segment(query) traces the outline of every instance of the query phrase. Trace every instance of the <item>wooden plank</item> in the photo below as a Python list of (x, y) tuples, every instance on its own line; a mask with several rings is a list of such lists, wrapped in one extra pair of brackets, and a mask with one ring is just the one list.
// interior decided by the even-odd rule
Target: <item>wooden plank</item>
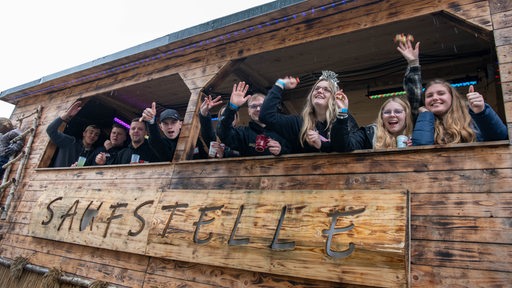
[(507, 217), (512, 218), (512, 193), (451, 193), (429, 194), (414, 194), (411, 195), (411, 214), (415, 216), (464, 216), (487, 217), (496, 217), (500, 218)]
[(37, 237), (103, 248), (140, 254), (144, 254), (146, 250), (146, 244), (149, 229), (143, 229), (150, 224), (143, 219), (152, 219), (156, 206), (151, 204), (157, 201), (159, 191), (137, 190), (120, 191), (116, 189), (108, 192), (89, 190), (81, 190), (70, 193), (57, 187), (46, 192), (38, 201), (31, 216), (30, 231), (29, 235)]
[[(512, 82), (503, 82), (502, 85), (502, 92), (504, 96), (504, 102), (509, 103), (507, 102), (512, 102)], [(512, 50), (512, 46), (509, 46), (510, 48)], [(507, 113), (507, 115), (511, 115), (509, 114)], [(509, 135), (511, 135), (510, 133)]]
[(70, 243), (60, 242), (44, 239), (31, 237), (26, 235), (21, 235), (7, 234), (2, 241), (3, 246), (24, 249), (28, 249), (57, 256), (65, 257), (94, 263), (102, 265), (106, 265), (136, 271), (145, 271), (149, 262), (147, 257), (145, 256), (117, 251), (102, 249), (101, 253), (97, 253), (99, 249)]
[[(130, 237), (127, 232), (139, 228), (143, 220), (127, 216), (143, 203), (158, 200), (160, 191), (112, 191), (108, 193), (84, 190), (71, 194), (55, 188), (46, 192), (35, 206), (30, 225), (30, 235), (43, 238), (114, 250), (230, 267), (242, 267), (280, 274), (297, 273), (298, 269), (304, 277), (365, 285), (378, 282), (387, 286), (405, 285), (406, 197), (404, 193), (384, 190), (374, 191), (321, 191), (211, 191), (171, 190), (164, 194), (157, 204), (137, 212), (152, 225), (150, 229), (141, 229), (140, 234)], [(215, 231), (215, 238), (207, 245), (198, 245), (199, 239), (203, 239), (203, 234), (195, 234), (193, 222), (202, 207), (210, 206), (222, 202), (222, 213), (213, 213), (219, 220), (210, 225), (201, 220), (207, 231)], [(177, 237), (162, 238), (159, 234), (170, 214), (163, 206), (178, 202), (190, 205), (184, 213), (178, 212), (187, 220), (182, 223), (173, 223), (180, 232)], [(354, 223), (355, 227), (346, 235), (336, 235), (336, 240), (329, 245), (320, 231), (329, 227), (330, 218), (340, 216), (341, 226)], [(227, 245), (235, 216), (243, 203), (245, 217), (237, 229), (241, 236), (250, 235), (251, 243), (246, 245)], [(295, 239), (297, 247), (290, 251), (277, 252), (267, 248), (273, 241), (271, 236), (279, 230), (282, 241)], [(93, 207), (99, 210), (91, 226), (85, 226), (85, 230), (79, 231), (79, 224), (89, 202), (93, 202)], [(346, 251), (352, 242), (358, 248), (342, 259), (328, 251)], [(114, 214), (112, 209), (98, 208), (100, 202), (107, 207), (120, 202), (128, 203)], [(124, 216), (109, 224), (108, 217), (115, 214)], [(74, 212), (78, 214), (66, 220), (60, 220), (62, 215)], [(277, 221), (284, 218), (286, 212), (286, 223), (277, 230)], [(381, 278), (382, 264), (389, 278)], [(315, 262), (322, 268), (314, 272), (312, 267)], [(336, 216), (327, 214), (339, 210), (340, 215)], [(341, 221), (341, 214), (346, 214), (347, 220)], [(212, 217), (207, 212), (203, 217)], [(145, 245), (149, 236), (147, 251)], [(304, 259), (309, 259), (304, 267)]]
[(507, 27), (505, 28), (500, 29), (496, 29), (494, 30), (495, 44), (497, 46), (508, 45), (512, 44), (512, 27)]
[(411, 239), (416, 240), (460, 241), (476, 242), (502, 244), (512, 244), (512, 232), (509, 228), (510, 224), (510, 218), (489, 218), (467, 217), (452, 217), (430, 216), (411, 216)]
[(456, 268), (437, 267), (413, 264), (411, 267), (411, 286), (414, 287), (493, 287), (509, 287), (512, 282), (512, 273), (491, 271), (462, 269)]
[(464, 5), (449, 5), (445, 10), (454, 14), (468, 22), (485, 29), (491, 31), (493, 28), (490, 12), (489, 2), (485, 1), (478, 1), (480, 2), (471, 3)]
[(491, 13), (495, 14), (496, 13), (512, 10), (512, 4), (510, 1), (506, 0), (490, 0), (489, 3), (490, 3)]
[[(145, 280), (153, 283), (153, 277), (167, 277), (173, 279), (188, 281), (194, 281), (218, 287), (322, 287), (326, 288), (331, 287), (339, 287), (339, 283), (300, 278), (300, 274), (295, 277), (290, 277), (281, 275), (269, 274), (237, 269), (219, 267), (158, 258), (152, 257), (148, 269), (148, 275)], [(355, 285), (344, 284), (343, 287), (360, 287)]]
[[(499, 65), (500, 73), (500, 80), (504, 82), (512, 82), (512, 63), (505, 63)], [(508, 120), (511, 114), (507, 113), (507, 118)], [(511, 26), (510, 32), (512, 33), (512, 28)], [(512, 35), (511, 38), (512, 40)]]
[[(301, 191), (206, 191), (202, 194), (197, 191), (173, 191), (173, 193), (163, 193), (158, 206), (181, 203), (188, 206), (178, 209), (172, 223), (168, 222), (171, 213), (157, 210), (150, 233), (147, 253), (156, 257), (230, 267), (284, 275), (301, 275), (306, 278), (327, 280), (362, 285), (378, 285), (389, 286), (404, 285), (406, 280), (400, 270), (406, 268), (400, 259), (404, 259), (405, 231), (405, 194), (382, 190), (376, 191), (327, 191), (323, 190)], [(346, 250), (349, 241), (359, 247), (349, 258), (337, 259), (316, 254), (323, 252), (329, 254), (328, 250), (323, 250), (325, 240), (320, 231), (329, 226), (326, 214), (334, 208), (340, 211), (347, 211), (348, 207), (355, 209), (365, 207), (364, 213), (354, 218), (353, 234), (347, 238), (340, 236), (336, 251)], [(287, 207), (287, 217), (280, 231), (278, 238), (296, 243), (296, 248), (280, 248), (286, 251), (279, 252), (269, 249), (279, 219), (283, 212), (282, 207)], [(249, 243), (241, 245), (227, 244), (242, 204), (243, 206), (242, 220), (235, 230), (240, 237), (250, 237)], [(205, 219), (216, 218), (200, 234), (193, 225), (194, 221), (203, 221), (200, 215), (202, 207), (216, 207)], [(389, 277), (382, 278), (383, 270)], [(190, 193), (198, 195), (191, 199)], [(166, 235), (162, 236), (163, 231), (169, 231)], [(207, 241), (199, 246), (201, 240)]]
[(510, 27), (512, 26), (512, 10), (510, 11), (503, 12), (501, 13), (497, 13), (492, 15), (492, 18), (494, 29), (500, 29)]
[[(322, 175), (362, 173), (368, 173), (368, 167), (372, 168), (371, 173), (389, 173), (392, 166), (392, 173), (407, 172), (428, 172), (433, 171), (487, 169), (492, 170), (509, 167), (512, 160), (512, 147), (508, 146), (508, 142), (499, 142), (507, 146), (500, 147), (477, 144), (460, 144), (459, 149), (437, 146), (441, 149), (432, 149), (433, 146), (420, 148), (388, 150), (381, 152), (375, 152), (368, 150), (345, 153), (320, 153), (284, 155), (277, 158), (273, 156), (249, 157), (226, 159), (219, 161), (212, 160), (187, 162), (183, 165), (176, 163), (173, 179), (195, 177), (199, 176), (206, 177), (238, 177), (262, 175), (276, 176), (283, 175), (289, 176), (306, 175)], [(428, 161), (425, 160), (426, 155), (418, 150), (428, 149)], [(210, 170), (207, 165), (215, 163)], [(276, 159), (286, 159), (286, 161), (276, 161)], [(472, 156), (468, 160), (468, 155)]]
[(438, 266), (443, 267), (458, 268), (474, 270), (486, 270), (512, 273), (512, 245), (503, 245), (480, 243), (458, 242), (436, 241), (430, 241), (414, 240), (411, 244), (411, 261), (416, 265)]
[(219, 287), (215, 285), (210, 285), (202, 283), (195, 281), (188, 281), (175, 279), (164, 277), (157, 275), (147, 274), (144, 281), (142, 288), (152, 288), (159, 287), (172, 288), (193, 287), (204, 288)]
[(449, 173), (445, 171), (418, 173), (395, 173), (391, 178), (389, 174), (381, 173), (362, 173), (325, 175), (321, 177), (313, 175), (269, 176), (256, 175), (252, 177), (246, 176), (242, 178), (224, 177), (217, 178), (203, 177), (194, 177), (192, 182), (184, 178), (173, 179), (170, 184), (171, 189), (234, 189), (242, 187), (246, 189), (327, 189), (331, 188), (346, 189), (377, 189), (381, 188), (390, 189), (398, 187), (409, 190), (414, 193), (436, 193), (459, 192), (475, 193), (498, 192), (510, 192), (512, 181), (509, 176), (510, 169), (498, 169), (496, 170), (454, 170)]
[[(502, 46), (496, 47), (499, 63), (503, 64), (512, 62), (512, 45), (506, 45)], [(504, 93), (505, 95), (503, 96), (509, 96), (511, 95), (510, 91), (509, 93)]]

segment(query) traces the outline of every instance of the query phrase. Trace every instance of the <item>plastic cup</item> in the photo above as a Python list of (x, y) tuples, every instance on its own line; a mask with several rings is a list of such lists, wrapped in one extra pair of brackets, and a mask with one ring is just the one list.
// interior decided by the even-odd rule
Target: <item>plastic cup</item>
[(141, 156), (137, 154), (133, 154), (131, 155), (131, 159), (130, 163), (134, 164), (135, 163), (139, 163), (140, 157)]
[(408, 137), (404, 135), (399, 135), (399, 137), (398, 135), (396, 139), (397, 141), (397, 147), (400, 148), (406, 148), (407, 146)]
[(83, 167), (85, 165), (86, 157), (82, 156), (81, 155), (78, 159), (77, 163), (77, 167)]

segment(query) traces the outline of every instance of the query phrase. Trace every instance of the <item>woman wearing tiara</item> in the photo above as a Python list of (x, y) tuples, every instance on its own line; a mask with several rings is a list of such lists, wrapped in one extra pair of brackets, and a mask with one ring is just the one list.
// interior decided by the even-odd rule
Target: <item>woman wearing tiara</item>
[[(339, 95), (343, 92), (338, 86), (337, 74), (331, 71), (322, 71), (322, 74), (313, 86), (307, 97), (307, 99), (301, 115), (284, 115), (279, 113), (278, 108), (282, 98), (282, 94), (284, 90), (293, 89), (298, 85), (298, 79), (291, 77), (279, 78), (269, 92), (261, 108), (260, 115), (260, 121), (267, 125), (268, 128), (279, 134), (292, 145), (292, 153), (313, 152), (332, 152), (332, 147), (330, 140), (330, 130), (332, 125), (336, 118), (338, 108), (335, 99), (335, 95)], [(358, 127), (357, 123), (351, 115), (347, 114), (350, 130), (357, 129)]]

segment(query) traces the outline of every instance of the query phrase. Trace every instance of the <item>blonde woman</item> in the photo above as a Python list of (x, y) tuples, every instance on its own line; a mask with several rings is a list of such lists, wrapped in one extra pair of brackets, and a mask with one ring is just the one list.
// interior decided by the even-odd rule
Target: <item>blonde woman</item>
[[(308, 95), (301, 115), (284, 115), (279, 113), (278, 108), (282, 98), (282, 94), (284, 90), (293, 89), (298, 85), (298, 79), (291, 77), (286, 77), (277, 80), (275, 84), (269, 92), (262, 106), (260, 114), (260, 121), (267, 125), (268, 128), (276, 132), (289, 142), (292, 147), (292, 153), (313, 152), (332, 152), (332, 146), (330, 140), (330, 132), (332, 125), (336, 118), (337, 111), (337, 107), (334, 96), (341, 90), (338, 86), (337, 74), (331, 71), (323, 71), (320, 77), (313, 86)], [(348, 118), (350, 129), (357, 129), (358, 125), (353, 117), (349, 114)]]
[[(346, 152), (359, 149), (384, 149), (397, 147), (397, 136), (402, 135), (410, 136), (412, 131), (412, 121), (411, 108), (408, 101), (399, 97), (393, 97), (385, 101), (381, 106), (377, 119), (375, 123), (358, 129), (354, 131), (349, 131), (346, 114), (342, 112), (338, 113), (338, 118), (334, 124), (331, 133), (333, 149), (338, 152)], [(337, 99), (338, 106), (346, 112), (348, 111), (348, 99), (345, 94), (340, 93)], [(410, 146), (411, 142), (409, 141), (402, 144)]]
[(474, 91), (474, 87), (470, 86), (469, 90), (464, 99), (449, 83), (443, 80), (434, 80), (427, 84), (425, 91), (425, 106), (420, 108), (420, 113), (413, 132), (413, 145), (451, 144), (452, 143), (467, 143), (479, 141), (488, 141), (505, 140), (508, 136), (507, 128), (495, 112), (489, 105), (485, 103), (483, 96), (479, 93)]

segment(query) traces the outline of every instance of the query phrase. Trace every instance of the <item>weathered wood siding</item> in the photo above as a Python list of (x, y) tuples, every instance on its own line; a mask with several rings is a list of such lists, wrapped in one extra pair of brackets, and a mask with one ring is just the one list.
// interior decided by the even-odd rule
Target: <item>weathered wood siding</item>
[[(185, 55), (179, 54), (91, 81), (40, 92), (19, 100), (13, 118), (30, 113), (39, 105), (43, 105), (43, 113), (23, 179), (18, 188), (7, 219), (0, 222), (0, 256), (11, 259), (20, 256), (28, 257), (31, 263), (48, 267), (60, 267), (66, 272), (127, 287), (291, 287), (339, 287), (340, 283), (266, 273), (191, 263), (41, 239), (28, 236), (31, 211), (37, 200), (45, 194), (47, 187), (57, 184), (71, 194), (78, 190), (94, 190), (107, 194), (111, 191), (132, 191), (148, 189), (202, 189), (215, 190), (238, 189), (275, 190), (364, 190), (397, 189), (409, 191), (411, 199), (410, 287), (509, 287), (512, 282), (512, 147), (508, 142), (466, 145), (452, 147), (420, 148), (380, 152), (357, 152), (345, 154), (319, 154), (203, 161), (185, 161), (195, 142), (198, 124), (196, 117), (199, 90), (216, 77), (231, 60), (316, 39), (439, 11), (446, 11), (494, 32), (499, 64), (505, 113), (510, 136), (512, 129), (512, 2), (505, 0), (405, 1), (354, 1), (348, 5), (357, 8), (340, 18), (333, 15), (307, 22), (288, 23), (229, 41), (191, 50)], [(192, 92), (175, 163), (146, 165), (139, 167), (121, 167), (69, 169), (37, 169), (50, 142), (45, 132), (46, 126), (75, 100), (120, 87), (179, 72)], [(106, 69), (105, 65), (54, 80), (23, 92), (30, 92)], [(116, 66), (149, 56), (154, 51), (128, 57), (112, 65)], [(215, 31), (186, 40), (191, 43), (212, 36)], [(234, 24), (233, 31), (250, 23)], [(297, 11), (309, 6), (305, 3), (298, 5)], [(316, 1), (316, 6), (330, 1)], [(267, 15), (269, 20), (278, 15)], [(175, 49), (172, 44), (165, 49)]]

